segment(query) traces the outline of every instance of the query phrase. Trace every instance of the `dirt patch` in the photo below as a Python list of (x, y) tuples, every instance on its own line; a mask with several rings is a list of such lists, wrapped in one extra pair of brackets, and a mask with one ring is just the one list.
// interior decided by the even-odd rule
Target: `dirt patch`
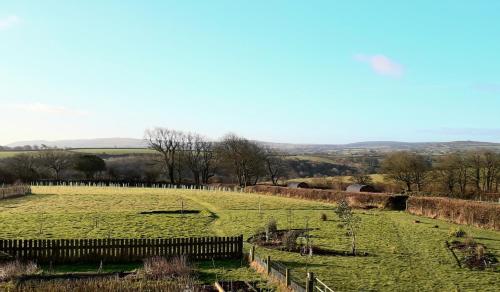
[(311, 255), (340, 256), (367, 256), (367, 252), (358, 252), (354, 255), (346, 251), (340, 251), (327, 249), (317, 246), (307, 244), (307, 236), (312, 237), (307, 234), (310, 230), (320, 230), (317, 228), (313, 229), (301, 229), (281, 230), (277, 230), (274, 234), (270, 235), (265, 233), (259, 233), (249, 238), (247, 242), (266, 248), (283, 251), (298, 253), (304, 256)]
[(471, 239), (467, 239), (463, 242), (455, 240), (450, 243), (451, 244), (446, 243), (449, 248), (454, 254), (459, 266), (467, 267), (470, 269), (484, 270), (488, 268), (492, 268), (498, 265), (498, 260), (493, 253), (488, 251), (485, 245), (477, 243)]
[(166, 214), (198, 214), (202, 211), (198, 210), (155, 210), (153, 211), (144, 211), (139, 213), (139, 214), (144, 215)]

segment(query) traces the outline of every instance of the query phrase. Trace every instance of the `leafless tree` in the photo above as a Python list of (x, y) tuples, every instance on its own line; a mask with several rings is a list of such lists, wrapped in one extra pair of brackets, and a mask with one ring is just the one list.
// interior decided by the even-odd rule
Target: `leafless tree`
[(176, 183), (175, 176), (176, 169), (178, 161), (178, 153), (181, 147), (181, 139), (184, 135), (183, 133), (175, 130), (164, 128), (155, 128), (151, 130), (146, 130), (145, 135), (145, 139), (147, 142), (150, 149), (157, 151), (160, 155), (167, 175), (169, 179), (172, 184)]
[(412, 185), (416, 185), (417, 191), (421, 191), (424, 182), (429, 170), (431, 169), (431, 164), (421, 155), (416, 154), (404, 151), (389, 154), (384, 160), (382, 164), (382, 168), (388, 177), (393, 180), (405, 184), (407, 192), (412, 190)]
[(271, 180), (273, 185), (277, 185), (280, 178), (285, 176), (287, 169), (287, 164), (282, 153), (268, 148), (264, 150), (264, 159), (268, 176)]
[(72, 167), (74, 164), (74, 155), (70, 153), (63, 150), (57, 149), (51, 149), (45, 148), (39, 152), (38, 157), (40, 166), (44, 167), (52, 171), (56, 180), (59, 180), (61, 172)]
[(223, 164), (233, 172), (237, 179), (240, 186), (255, 185), (258, 181), (265, 173), (264, 155), (263, 150), (259, 145), (244, 138), (239, 137), (233, 134), (227, 134), (218, 145), (217, 152)]

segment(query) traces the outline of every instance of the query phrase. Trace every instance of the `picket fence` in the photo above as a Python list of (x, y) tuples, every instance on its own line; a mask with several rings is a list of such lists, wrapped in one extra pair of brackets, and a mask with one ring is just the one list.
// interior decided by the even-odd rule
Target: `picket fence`
[(23, 240), (15, 239), (0, 239), (0, 250), (14, 258), (35, 261), (39, 263), (56, 263), (95, 262), (118, 263), (139, 262), (146, 258), (157, 256), (167, 257), (185, 255), (191, 260), (234, 259), (240, 259), (243, 255), (243, 236), (233, 237), (211, 237), (189, 238), (123, 239), (27, 239)]

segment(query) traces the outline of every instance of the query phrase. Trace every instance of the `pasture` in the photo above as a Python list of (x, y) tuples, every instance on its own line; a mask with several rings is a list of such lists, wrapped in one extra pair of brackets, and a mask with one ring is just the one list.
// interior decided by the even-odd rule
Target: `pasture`
[[(334, 214), (332, 204), (246, 193), (166, 189), (73, 187), (32, 187), (35, 195), (0, 201), (0, 238), (121, 238), (140, 238), (244, 235), (245, 239), (252, 235), (271, 218), (276, 219), (279, 229), (311, 227), (317, 229), (311, 232), (313, 244), (329, 250), (344, 251), (349, 250), (349, 241)], [(445, 245), (445, 240), (451, 240), (449, 230), (457, 225), (443, 221), (414, 216), (404, 212), (372, 210), (358, 210), (357, 214), (362, 218), (358, 234), (358, 248), (369, 256), (326, 256), (314, 255), (310, 257), (282, 251), (257, 248), (257, 254), (261, 256), (269, 255), (293, 268), (292, 275), (303, 279), (307, 270), (312, 271), (323, 281), (337, 291), (363, 290), (392, 291), (456, 291), (473, 290), (494, 291), (500, 284), (500, 270), (473, 271), (458, 267), (454, 258)], [(500, 258), (500, 232), (463, 226), (464, 230)], [(234, 267), (223, 271), (240, 278), (255, 277), (255, 273), (243, 268)], [(140, 214), (146, 211), (196, 210), (200, 213), (172, 213)], [(329, 220), (323, 221), (319, 218), (324, 212)], [(210, 265), (205, 265), (208, 270), (213, 269)]]

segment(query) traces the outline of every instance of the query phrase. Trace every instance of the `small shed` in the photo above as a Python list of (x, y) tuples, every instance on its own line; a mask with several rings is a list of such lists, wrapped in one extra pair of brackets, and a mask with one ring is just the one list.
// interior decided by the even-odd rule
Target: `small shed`
[(287, 185), (287, 187), (292, 188), (309, 188), (309, 185), (307, 183), (303, 182), (289, 182)]
[(346, 190), (348, 192), (376, 192), (375, 188), (373, 186), (360, 184), (351, 184), (353, 185), (349, 185)]

